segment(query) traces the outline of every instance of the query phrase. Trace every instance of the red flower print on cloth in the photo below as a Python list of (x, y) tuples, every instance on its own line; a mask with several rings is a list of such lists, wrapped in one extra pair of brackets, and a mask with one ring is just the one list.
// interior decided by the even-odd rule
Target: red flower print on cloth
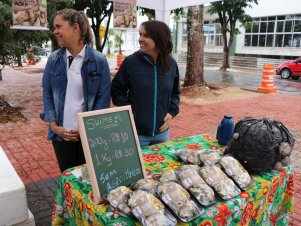
[(82, 213), (84, 211), (85, 203), (84, 205), (83, 201), (81, 197), (78, 201), (77, 199), (77, 206), (80, 210)]
[(252, 202), (249, 202), (246, 206), (242, 215), (241, 225), (243, 226), (244, 225), (248, 225), (249, 221), (251, 218), (253, 211), (254, 205), (254, 201), (250, 201)]
[(212, 221), (208, 220), (206, 220), (202, 221), (199, 225), (200, 226), (213, 226), (213, 225)]
[(91, 192), (93, 191), (89, 192), (89, 199), (93, 202), (95, 202), (94, 195), (93, 197), (93, 192)]
[(287, 185), (287, 187), (285, 192), (288, 197), (293, 197), (294, 195), (294, 175), (290, 175)]
[(273, 178), (272, 183), (272, 188), (274, 194), (277, 190), (279, 185), (279, 179), (280, 178), (277, 177)]
[(268, 203), (272, 203), (274, 200), (274, 193), (271, 191), (268, 195), (267, 203), (268, 201)]
[(250, 196), (251, 195), (247, 192), (243, 192), (239, 195), (241, 198), (245, 198), (247, 200)]
[(191, 150), (199, 150), (203, 147), (202, 146), (194, 144), (187, 144), (186, 147)]
[(208, 135), (204, 135), (203, 138), (206, 140), (214, 140), (214, 138)]
[(146, 170), (146, 174), (149, 175), (151, 175), (152, 172), (150, 170)]
[(70, 210), (71, 209), (72, 211), (74, 204), (72, 194), (72, 184), (68, 182), (67, 181), (64, 185), (64, 190), (66, 201), (66, 203)]
[(143, 156), (143, 160), (146, 162), (161, 162), (165, 161), (166, 158), (164, 156), (157, 154), (147, 154)]
[(150, 150), (157, 152), (161, 150), (161, 148), (153, 148)]
[(268, 185), (264, 185), (262, 191), (263, 196), (267, 196), (266, 195), (268, 192)]
[(258, 208), (254, 210), (251, 217), (252, 220), (257, 219), (257, 218), (259, 214), (259, 208)]
[(72, 175), (69, 171), (65, 171), (63, 172), (63, 176), (64, 176), (68, 177)]
[(269, 218), (270, 222), (274, 225), (276, 225), (276, 221), (278, 217), (278, 214), (271, 214)]
[(220, 211), (219, 212), (214, 218), (215, 221), (219, 223), (218, 224), (219, 226), (223, 226), (226, 225), (227, 217), (233, 213), (234, 212), (230, 210), (229, 211), (228, 206), (223, 203), (221, 203), (220, 206), (221, 207), (215, 206), (215, 208)]
[(221, 148), (220, 151), (220, 152), (224, 153), (225, 152), (225, 148)]
[(281, 185), (283, 185), (284, 182), (287, 175), (287, 173), (285, 169), (283, 168), (282, 168), (279, 170), (280, 172)]

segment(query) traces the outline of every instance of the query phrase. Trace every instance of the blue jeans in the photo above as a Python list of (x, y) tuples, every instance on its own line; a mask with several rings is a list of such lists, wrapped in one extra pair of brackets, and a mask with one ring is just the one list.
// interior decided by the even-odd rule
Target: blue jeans
[(138, 135), (139, 141), (141, 148), (147, 146), (164, 142), (168, 141), (169, 139), (170, 134), (169, 129), (161, 133), (154, 136)]

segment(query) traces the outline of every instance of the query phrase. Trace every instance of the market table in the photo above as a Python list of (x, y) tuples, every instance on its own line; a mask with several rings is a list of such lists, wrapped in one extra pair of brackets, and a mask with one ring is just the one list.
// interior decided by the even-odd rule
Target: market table
[[(288, 214), (293, 212), (294, 206), (293, 179), (293, 175), (290, 165), (278, 171), (274, 170), (253, 176), (256, 184), (236, 197), (228, 201), (220, 200), (214, 204), (204, 208), (204, 213), (199, 217), (188, 223), (182, 223), (179, 225), (268, 225), (288, 225)], [(82, 179), (82, 168), (85, 165), (69, 169), (62, 174), (55, 200), (52, 218), (52, 225), (114, 225), (118, 226), (125, 225), (137, 225), (138, 221), (133, 218), (124, 216), (121, 212), (111, 206), (107, 203), (96, 205), (93, 201), (93, 195), (92, 188), (89, 183)], [(145, 167), (149, 177), (155, 176), (166, 170), (173, 169), (177, 169), (181, 164), (174, 154), (175, 151), (184, 149), (191, 150), (216, 150), (222, 155), (224, 148), (216, 143), (215, 139), (207, 135), (197, 135), (189, 137), (175, 140), (160, 144), (147, 147), (142, 150)]]

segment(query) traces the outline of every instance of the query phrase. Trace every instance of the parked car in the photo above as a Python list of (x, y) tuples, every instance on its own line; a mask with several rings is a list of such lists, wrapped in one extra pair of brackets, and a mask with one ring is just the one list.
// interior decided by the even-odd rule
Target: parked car
[(276, 74), (281, 76), (282, 78), (287, 79), (291, 77), (293, 79), (298, 80), (301, 75), (301, 57), (298, 58), (294, 60), (282, 63), (278, 66), (276, 70)]

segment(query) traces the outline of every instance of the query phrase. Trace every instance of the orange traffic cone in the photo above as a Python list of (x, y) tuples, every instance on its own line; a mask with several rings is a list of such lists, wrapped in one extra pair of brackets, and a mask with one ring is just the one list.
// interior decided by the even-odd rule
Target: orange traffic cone
[(123, 61), (124, 57), (122, 53), (119, 53), (117, 56), (117, 65), (115, 69), (115, 70), (119, 70), (119, 68)]
[(275, 88), (273, 84), (274, 80), (274, 64), (267, 64), (263, 66), (262, 79), (262, 83), (261, 87), (259, 87), (256, 89), (260, 92), (267, 93), (276, 93), (276, 86)]

